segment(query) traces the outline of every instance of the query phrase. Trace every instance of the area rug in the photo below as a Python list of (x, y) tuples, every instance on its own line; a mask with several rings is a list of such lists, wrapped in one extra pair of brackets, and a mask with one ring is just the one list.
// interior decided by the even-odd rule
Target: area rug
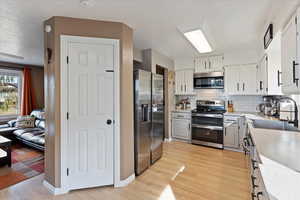
[(30, 178), (38, 175), (44, 172), (44, 153), (40, 151), (26, 147), (20, 144), (17, 144), (12, 146), (12, 166), (11, 168), (7, 167), (0, 167), (0, 189), (2, 189), (20, 182)]

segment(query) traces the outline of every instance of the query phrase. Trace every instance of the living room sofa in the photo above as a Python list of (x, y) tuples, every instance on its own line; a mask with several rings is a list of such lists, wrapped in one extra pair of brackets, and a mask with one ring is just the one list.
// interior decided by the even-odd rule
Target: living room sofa
[(12, 120), (7, 123), (8, 124), (0, 125), (0, 135), (1, 135), (8, 138), (13, 140), (16, 139), (21, 142), (27, 145), (40, 150), (44, 151), (45, 139), (45, 124), (44, 111), (40, 110), (33, 110), (30, 115), (35, 117), (35, 127), (31, 128), (18, 128), (15, 126), (17, 120)]

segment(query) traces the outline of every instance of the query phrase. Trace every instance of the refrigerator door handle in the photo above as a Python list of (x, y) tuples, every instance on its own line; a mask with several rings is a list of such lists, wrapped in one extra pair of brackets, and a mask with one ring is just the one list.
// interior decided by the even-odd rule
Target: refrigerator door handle
[(150, 116), (148, 115), (150, 115), (149, 108), (148, 104), (143, 104), (141, 105), (142, 109), (142, 121), (145, 122), (150, 120)]

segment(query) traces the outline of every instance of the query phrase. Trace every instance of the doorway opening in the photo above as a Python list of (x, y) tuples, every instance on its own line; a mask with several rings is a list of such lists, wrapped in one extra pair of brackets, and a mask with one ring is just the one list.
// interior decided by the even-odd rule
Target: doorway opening
[(168, 100), (169, 102), (168, 93), (168, 69), (160, 65), (156, 65), (156, 74), (159, 74), (163, 76), (164, 83), (163, 86), (164, 90), (163, 94), (164, 98), (164, 104), (163, 102), (164, 108), (164, 114), (165, 112), (164, 119), (164, 125), (165, 123), (163, 139), (165, 140), (167, 133), (168, 135), (169, 129), (169, 117), (168, 115), (169, 111), (169, 107)]

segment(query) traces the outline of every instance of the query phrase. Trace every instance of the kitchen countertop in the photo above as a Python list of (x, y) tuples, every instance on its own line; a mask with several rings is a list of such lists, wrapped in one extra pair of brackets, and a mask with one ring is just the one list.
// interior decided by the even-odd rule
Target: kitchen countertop
[(276, 118), (271, 116), (267, 116), (262, 113), (258, 112), (226, 112), (225, 115), (235, 115), (247, 117), (249, 119), (264, 119), (275, 120), (279, 120)]
[(178, 112), (191, 113), (193, 109), (175, 109), (171, 112)]
[(299, 185), (300, 179), (300, 161), (299, 157), (300, 151), (300, 133), (292, 131), (277, 130), (271, 129), (254, 128), (252, 119), (256, 117), (258, 119), (266, 119), (260, 115), (246, 115), (249, 131), (255, 146), (260, 164), (259, 163), (259, 168), (263, 179), (264, 185), (271, 199), (284, 200), (298, 200), (300, 195)]
[(298, 132), (279, 130), (268, 129), (254, 128), (251, 122), (252, 121), (248, 121), (248, 125), (250, 130), (250, 133), (257, 150), (258, 154), (268, 158), (283, 165), (300, 173), (300, 161), (299, 157), (300, 153), (300, 135)]
[(275, 118), (263, 115), (262, 113), (248, 112), (234, 112), (232, 113), (228, 112), (224, 115), (235, 115), (244, 116), (247, 118), (248, 126), (250, 130), (250, 133), (257, 150), (258, 154), (276, 162), (293, 170), (300, 173), (300, 161), (299, 157), (300, 153), (300, 134), (299, 132), (279, 130), (258, 128), (254, 128), (252, 124), (252, 120), (259, 119), (279, 120)]

